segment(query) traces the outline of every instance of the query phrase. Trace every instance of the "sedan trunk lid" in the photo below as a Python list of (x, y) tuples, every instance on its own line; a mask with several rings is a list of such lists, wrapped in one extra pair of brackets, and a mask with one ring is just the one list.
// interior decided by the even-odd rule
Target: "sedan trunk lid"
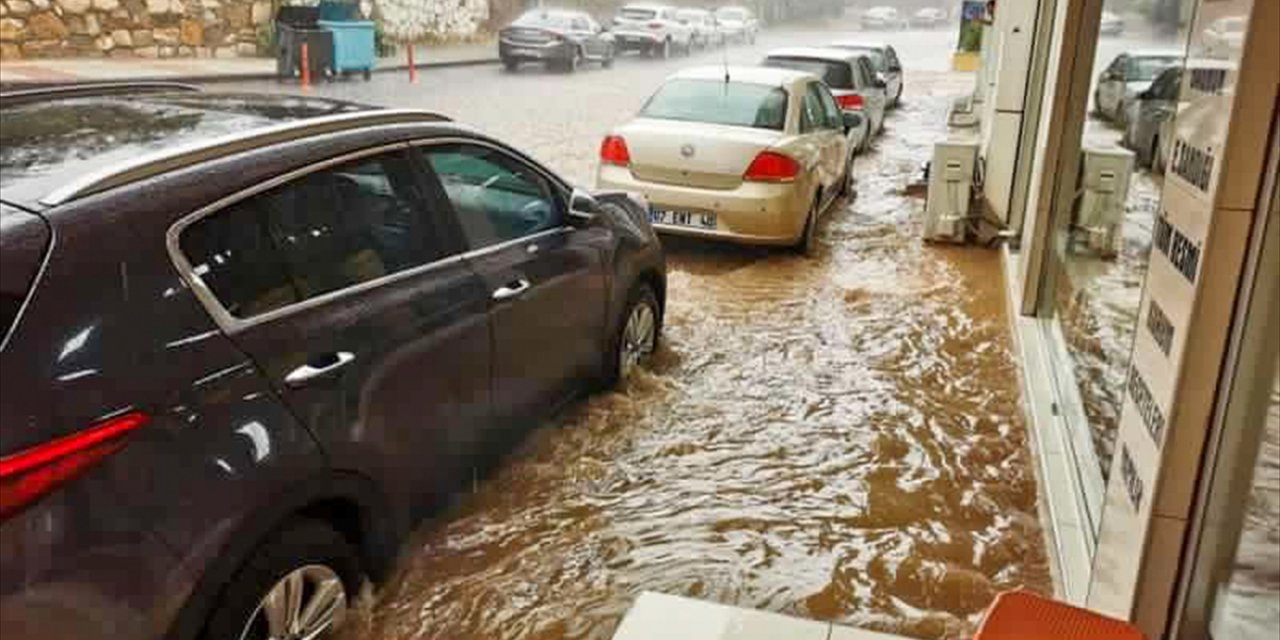
[(782, 132), (767, 129), (647, 118), (638, 118), (614, 132), (625, 140), (630, 154), (632, 175), (643, 181), (711, 189), (732, 190), (742, 184), (742, 177), (749, 165), (760, 152), (774, 146), (786, 137)]

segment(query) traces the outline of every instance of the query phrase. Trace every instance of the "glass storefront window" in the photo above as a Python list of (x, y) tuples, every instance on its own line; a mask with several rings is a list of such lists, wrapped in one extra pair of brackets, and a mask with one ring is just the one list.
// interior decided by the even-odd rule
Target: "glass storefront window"
[(1148, 2), (1107, 0), (1104, 4), (1089, 93), (1089, 110), (1082, 141), (1082, 162), (1073, 209), (1056, 216), (1039, 315), (1047, 320), (1044, 326), (1055, 356), (1053, 369), (1063, 415), (1071, 432), (1074, 454), (1096, 530), (1102, 490), (1108, 479), (1129, 369), (1130, 352), (1141, 302), (1143, 283), (1160, 202), (1170, 134), (1168, 123), (1176, 112), (1180, 74), (1189, 41), (1187, 26), (1195, 9), (1195, 0)]

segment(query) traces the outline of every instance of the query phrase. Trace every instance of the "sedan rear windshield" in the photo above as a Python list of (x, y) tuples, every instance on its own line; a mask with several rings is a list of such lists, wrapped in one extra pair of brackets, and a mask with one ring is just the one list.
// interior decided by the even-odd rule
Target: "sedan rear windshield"
[(738, 20), (745, 20), (749, 14), (744, 9), (738, 8), (722, 8), (716, 12), (716, 17), (721, 19)]
[(679, 79), (666, 83), (650, 99), (641, 112), (641, 117), (687, 121), (777, 130), (784, 129), (787, 106), (787, 94), (781, 87), (714, 80)]
[(822, 60), (818, 59), (790, 57), (768, 57), (764, 62), (764, 66), (778, 68), (783, 68), (806, 72), (817, 76), (832, 88), (848, 89), (853, 88), (851, 65), (846, 62)]
[(534, 10), (526, 13), (512, 23), (512, 26), (568, 29), (570, 25), (572, 16), (564, 13), (555, 13), (538, 10)]
[(619, 13), (620, 17), (632, 20), (649, 20), (655, 18), (657, 14), (656, 10), (641, 8), (623, 8)]

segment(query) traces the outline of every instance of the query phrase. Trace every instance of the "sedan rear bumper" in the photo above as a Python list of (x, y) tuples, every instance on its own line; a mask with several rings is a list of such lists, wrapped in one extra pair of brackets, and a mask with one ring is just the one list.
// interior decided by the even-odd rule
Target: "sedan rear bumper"
[(718, 190), (642, 181), (634, 177), (628, 168), (602, 164), (597, 175), (597, 188), (636, 192), (645, 195), (654, 209), (716, 214), (715, 228), (666, 224), (653, 224), (655, 229), (663, 233), (721, 240), (745, 244), (774, 245), (790, 245), (798, 242), (802, 235), (812, 199), (804, 180), (790, 183), (745, 182), (732, 190)]

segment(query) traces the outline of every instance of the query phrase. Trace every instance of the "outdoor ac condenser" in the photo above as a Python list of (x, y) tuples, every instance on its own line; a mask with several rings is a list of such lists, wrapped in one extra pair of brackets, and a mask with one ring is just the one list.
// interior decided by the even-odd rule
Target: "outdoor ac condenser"
[(1134, 155), (1131, 151), (1117, 147), (1087, 147), (1083, 150), (1080, 174), (1080, 196), (1076, 213), (1076, 229), (1084, 234), (1089, 249), (1106, 258), (1114, 257), (1118, 251), (1121, 238), (1120, 229), (1124, 219), (1126, 204), (1134, 161)]
[(949, 140), (936, 143), (929, 172), (924, 233), (925, 240), (952, 242), (965, 242), (970, 204), (978, 152), (978, 142)]

